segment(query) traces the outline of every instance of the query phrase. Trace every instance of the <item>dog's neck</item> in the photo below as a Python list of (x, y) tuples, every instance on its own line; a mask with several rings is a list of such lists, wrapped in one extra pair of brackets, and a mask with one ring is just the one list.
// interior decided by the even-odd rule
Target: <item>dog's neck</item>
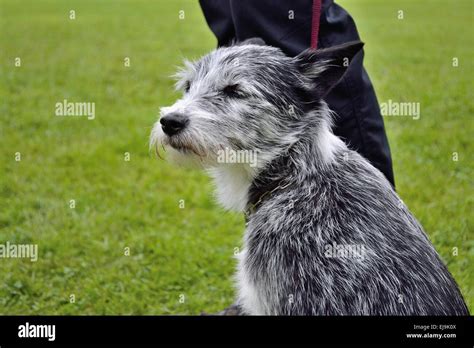
[[(257, 202), (262, 195), (276, 188), (284, 178), (292, 178), (298, 184), (297, 180), (308, 177), (315, 173), (320, 173), (330, 167), (335, 161), (336, 154), (347, 149), (343, 141), (331, 132), (329, 114), (321, 118), (321, 114), (319, 114), (318, 128), (306, 127), (296, 142), (256, 168), (244, 163), (238, 164), (226, 164), (210, 169), (209, 173), (214, 180), (218, 202), (226, 209), (235, 211), (244, 212), (249, 204)], [(329, 109), (324, 109), (323, 112), (329, 113)]]
[(256, 174), (248, 164), (225, 164), (220, 166), (211, 168), (208, 171), (214, 182), (217, 201), (226, 209), (240, 212), (244, 211), (248, 201), (248, 194), (250, 186)]

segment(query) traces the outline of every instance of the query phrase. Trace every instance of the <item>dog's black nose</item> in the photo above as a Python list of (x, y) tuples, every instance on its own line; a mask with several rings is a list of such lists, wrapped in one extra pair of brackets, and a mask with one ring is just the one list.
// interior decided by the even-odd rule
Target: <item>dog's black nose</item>
[(168, 115), (161, 118), (160, 121), (163, 131), (169, 136), (175, 135), (183, 129), (184, 129), (187, 124), (189, 120), (185, 115), (178, 113), (172, 113)]

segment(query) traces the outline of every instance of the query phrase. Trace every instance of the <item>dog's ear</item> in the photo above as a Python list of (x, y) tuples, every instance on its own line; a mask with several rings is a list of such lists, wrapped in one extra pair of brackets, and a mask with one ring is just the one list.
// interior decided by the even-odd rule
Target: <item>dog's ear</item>
[(265, 46), (266, 44), (264, 40), (258, 37), (254, 37), (245, 40), (243, 41), (237, 42), (234, 44), (238, 46), (243, 45), (254, 45)]
[(329, 92), (340, 80), (344, 74), (353, 58), (362, 48), (364, 43), (360, 41), (355, 41), (324, 49), (315, 50), (313, 49), (307, 49), (295, 57), (296, 63), (300, 71), (312, 81), (311, 88), (316, 88), (319, 97), (324, 98)]

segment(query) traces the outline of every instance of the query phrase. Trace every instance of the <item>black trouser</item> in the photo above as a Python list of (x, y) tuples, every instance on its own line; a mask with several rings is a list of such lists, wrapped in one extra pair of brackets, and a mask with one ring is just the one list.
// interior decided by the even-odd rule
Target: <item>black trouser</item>
[[(208, 24), (218, 40), (218, 46), (227, 45), (233, 40), (241, 41), (253, 37), (261, 37), (267, 44), (281, 48), (287, 55), (294, 56), (310, 46), (312, 29), (313, 0), (282, 1), (268, 0), (199, 0)], [(364, 52), (360, 52), (353, 60), (345, 76), (326, 98), (329, 107), (339, 115), (335, 120), (334, 133), (340, 137), (353, 149), (359, 152), (384, 174), (394, 186), (394, 181), (390, 151), (377, 99), (372, 85), (363, 65)], [(319, 25), (318, 49), (360, 39), (354, 22), (347, 12), (331, 0), (323, 0)]]

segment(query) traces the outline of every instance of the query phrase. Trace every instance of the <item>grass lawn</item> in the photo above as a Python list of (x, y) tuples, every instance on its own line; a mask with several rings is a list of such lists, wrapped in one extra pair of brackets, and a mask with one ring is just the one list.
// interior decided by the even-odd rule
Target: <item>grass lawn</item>
[[(211, 181), (202, 173), (176, 168), (155, 158), (148, 150), (148, 137), (160, 106), (171, 104), (177, 97), (169, 77), (184, 57), (197, 58), (215, 46), (215, 40), (207, 26), (196, 1), (157, 0), (81, 1), (29, 1), (0, 0), (0, 243), (38, 243), (39, 257), (37, 263), (26, 259), (0, 259), (0, 314), (195, 314), (218, 311), (233, 301), (234, 250), (240, 246), (244, 225), (242, 215), (225, 212), (213, 202)], [(455, 6), (434, 0), (404, 1), (347, 0), (338, 2), (354, 16), (366, 46), (366, 66), (374, 83), (380, 102), (391, 100), (422, 103), (420, 120), (403, 117), (386, 117), (386, 125), (393, 156), (397, 187), (402, 198), (420, 221), (461, 287), (470, 309), (474, 310), (473, 172), (472, 119), (474, 112), (472, 85), (473, 57), (473, 5), (469, 0), (457, 1)], [(75, 102), (95, 102), (95, 119), (55, 116), (55, 104), (64, 100)], [(459, 67), (452, 67), (453, 56), (459, 59)], [(397, 19), (399, 9), (404, 10), (404, 20)], [(14, 66), (16, 57), (21, 58), (21, 67)], [(75, 10), (75, 19), (70, 19), (70, 10)], [(179, 18), (180, 10), (184, 10), (184, 19)], [(131, 66), (123, 64), (128, 56)], [(459, 161), (452, 161), (454, 151)]]

